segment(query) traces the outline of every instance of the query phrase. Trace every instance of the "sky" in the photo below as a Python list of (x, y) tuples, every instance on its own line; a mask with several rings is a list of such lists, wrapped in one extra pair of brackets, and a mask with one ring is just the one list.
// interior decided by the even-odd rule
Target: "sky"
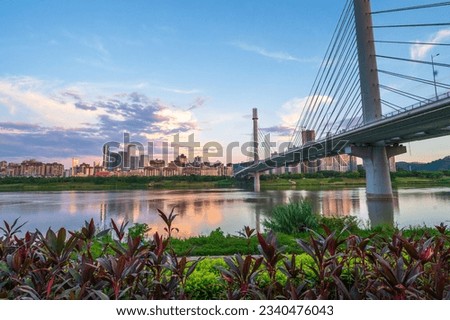
[[(129, 133), (132, 141), (154, 142), (156, 154), (163, 141), (173, 142), (177, 133), (180, 141), (186, 141), (191, 134), (200, 145), (195, 150), (195, 155), (202, 155), (203, 146), (215, 141), (224, 147), (222, 161), (235, 162), (247, 159), (236, 147), (231, 156), (226, 157), (226, 150), (237, 143), (241, 146), (252, 138), (251, 108), (258, 107), (260, 127), (269, 131), (275, 127), (273, 139), (278, 143), (289, 140), (312, 85), (344, 5), (344, 1), (328, 0), (286, 0), (282, 1), (256, 0), (200, 0), (98, 1), (1, 0), (0, 9), (0, 160), (20, 162), (25, 159), (63, 162), (67, 167), (74, 156), (84, 162), (100, 161), (103, 144), (112, 141), (123, 142), (123, 132)], [(405, 161), (429, 161), (450, 155), (450, 136), (408, 144), (408, 153), (396, 158)], [(450, 51), (444, 47), (416, 45), (397, 46), (393, 49), (381, 44), (381, 49), (407, 58), (428, 60), (432, 54), (440, 54), (434, 58), (443, 63), (450, 61)], [(450, 42), (450, 28), (443, 26), (416, 30), (396, 30), (395, 39), (410, 41)], [(421, 10), (408, 14), (394, 15), (374, 21), (381, 24), (402, 21), (437, 22), (436, 10)], [(373, 10), (394, 8), (391, 0), (373, 1)], [(450, 83), (448, 70), (438, 70), (437, 80)], [(432, 76), (431, 66), (423, 66), (414, 71)], [(436, 1), (401, 1), (406, 6)], [(390, 86), (399, 87), (403, 85), (390, 78)], [(450, 14), (441, 14), (447, 7), (438, 9), (444, 21)], [(429, 88), (425, 95), (434, 96), (433, 88)], [(396, 68), (388, 62), (387, 67)]]

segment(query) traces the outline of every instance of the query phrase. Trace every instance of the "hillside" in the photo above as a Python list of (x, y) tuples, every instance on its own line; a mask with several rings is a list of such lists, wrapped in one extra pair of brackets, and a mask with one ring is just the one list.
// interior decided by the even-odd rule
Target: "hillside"
[(427, 163), (423, 163), (413, 162), (412, 163), (406, 162), (401, 162), (401, 161), (396, 164), (398, 170), (417, 171), (439, 171), (450, 170), (450, 156), (447, 156), (447, 157)]

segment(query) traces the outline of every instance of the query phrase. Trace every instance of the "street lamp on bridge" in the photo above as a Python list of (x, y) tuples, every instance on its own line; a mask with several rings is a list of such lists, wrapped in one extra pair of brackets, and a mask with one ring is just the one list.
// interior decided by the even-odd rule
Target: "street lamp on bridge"
[(436, 79), (437, 71), (435, 71), (434, 62), (434, 58), (440, 55), (439, 54), (438, 52), (437, 54), (433, 55), (432, 53), (431, 56), (431, 62), (433, 74), (433, 77), (434, 87), (436, 99), (438, 98), (437, 91), (436, 83)]

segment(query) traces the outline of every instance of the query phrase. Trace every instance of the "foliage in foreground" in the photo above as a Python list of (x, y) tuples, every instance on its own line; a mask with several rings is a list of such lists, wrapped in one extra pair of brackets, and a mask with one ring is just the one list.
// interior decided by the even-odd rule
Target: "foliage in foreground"
[(296, 234), (305, 230), (306, 229), (316, 229), (319, 223), (319, 215), (315, 214), (310, 203), (305, 201), (299, 202), (291, 202), (285, 205), (279, 205), (273, 208), (272, 213), (269, 219), (264, 221), (264, 226), (276, 232), (281, 232), (287, 234)]
[[(68, 232), (63, 228), (56, 232), (48, 229), (47, 234), (27, 232), (23, 237), (17, 236), (21, 225), (4, 223), (3, 234), (0, 238), (0, 298), (9, 299), (450, 299), (449, 268), (450, 248), (448, 231), (444, 225), (437, 226), (437, 236), (425, 235), (407, 238), (399, 231), (389, 237), (373, 234), (367, 237), (356, 236), (344, 228), (341, 232), (332, 231), (325, 225), (323, 235), (310, 230), (309, 240), (297, 240), (297, 245), (304, 252), (300, 255), (284, 254), (272, 232), (266, 235), (256, 233), (260, 255), (236, 255), (214, 260), (200, 259), (189, 260), (186, 256), (178, 256), (171, 248), (171, 234), (177, 230), (172, 224), (177, 215), (172, 212), (167, 215), (160, 211), (160, 216), (166, 222), (165, 236), (155, 233), (151, 239), (143, 239), (139, 231), (126, 234), (126, 224), (119, 225), (112, 221), (112, 229), (98, 233), (92, 220), (77, 232)], [(93, 253), (93, 245), (100, 243), (95, 239), (106, 239), (99, 257)], [(248, 241), (255, 236), (255, 230), (245, 227), (243, 234)]]

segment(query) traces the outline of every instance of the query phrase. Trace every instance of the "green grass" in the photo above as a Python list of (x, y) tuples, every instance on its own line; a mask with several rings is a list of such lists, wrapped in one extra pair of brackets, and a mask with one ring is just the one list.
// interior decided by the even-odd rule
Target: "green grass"
[[(172, 247), (179, 256), (188, 252), (190, 256), (224, 256), (238, 253), (243, 254), (259, 254), (258, 247), (258, 241), (254, 235), (250, 240), (249, 247), (245, 238), (223, 233), (219, 228), (208, 235), (199, 236), (182, 239), (172, 239)], [(375, 233), (379, 237), (391, 238), (394, 233), (399, 229), (389, 226), (378, 226), (374, 228), (365, 229), (358, 227), (356, 220), (348, 217), (345, 218), (322, 218), (321, 222), (331, 229), (337, 232), (341, 231), (344, 225), (349, 225), (346, 234), (353, 234), (362, 237), (367, 237)], [(284, 247), (284, 252), (298, 254), (302, 252), (296, 241), (298, 239), (308, 239), (311, 234), (307, 231), (292, 234), (288, 234), (276, 231), (276, 235), (279, 246)], [(421, 227), (414, 227), (401, 230), (406, 238), (419, 238), (426, 234), (433, 236), (439, 235), (435, 228)], [(313, 229), (318, 232), (324, 232), (322, 226)]]
[[(128, 177), (86, 177), (52, 178), (0, 177), (0, 192), (15, 191), (54, 191), (77, 190), (83, 191), (98, 190), (139, 190), (151, 188), (158, 189), (176, 189), (221, 188), (244, 187), (249, 188), (253, 185), (247, 181), (240, 181), (232, 178), (208, 176), (184, 176), (162, 177), (147, 177), (132, 176)], [(327, 189), (365, 186), (364, 174), (359, 172), (342, 173), (336, 172), (321, 172), (314, 174), (286, 174), (278, 176), (266, 175), (261, 177), (261, 188), (266, 190), (275, 189)], [(445, 186), (450, 185), (450, 177), (447, 172), (400, 172), (390, 175), (394, 187), (412, 187)]]
[(183, 239), (172, 239), (171, 243), (175, 251), (179, 254), (189, 252), (190, 255), (195, 256), (202, 256), (231, 255), (236, 253), (247, 254), (257, 252), (257, 241), (254, 236), (251, 240), (250, 246), (248, 246), (246, 239), (230, 235), (226, 235), (218, 228), (206, 236), (200, 236)]
[[(284, 179), (284, 178), (269, 180), (265, 180), (261, 181), (261, 188), (266, 190), (275, 189), (290, 189), (294, 188), (299, 189), (314, 189), (335, 188), (358, 187), (363, 187), (367, 184), (365, 178), (318, 178)], [(420, 187), (443, 186), (450, 186), (450, 177), (444, 177), (437, 179), (414, 177), (398, 177), (392, 180), (392, 185), (395, 187)]]
[(397, 177), (391, 181), (393, 186), (402, 187), (406, 187), (429, 186), (450, 186), (450, 177), (444, 176), (444, 177), (436, 179), (425, 178), (421, 177)]
[(157, 177), (145, 177), (132, 176), (128, 177), (82, 177), (60, 178), (37, 178), (15, 177), (0, 178), (0, 192), (15, 191), (62, 191), (71, 190), (80, 191), (103, 190), (141, 190), (150, 188), (159, 189), (187, 189), (233, 187), (235, 183), (234, 179), (223, 177), (193, 176)]

